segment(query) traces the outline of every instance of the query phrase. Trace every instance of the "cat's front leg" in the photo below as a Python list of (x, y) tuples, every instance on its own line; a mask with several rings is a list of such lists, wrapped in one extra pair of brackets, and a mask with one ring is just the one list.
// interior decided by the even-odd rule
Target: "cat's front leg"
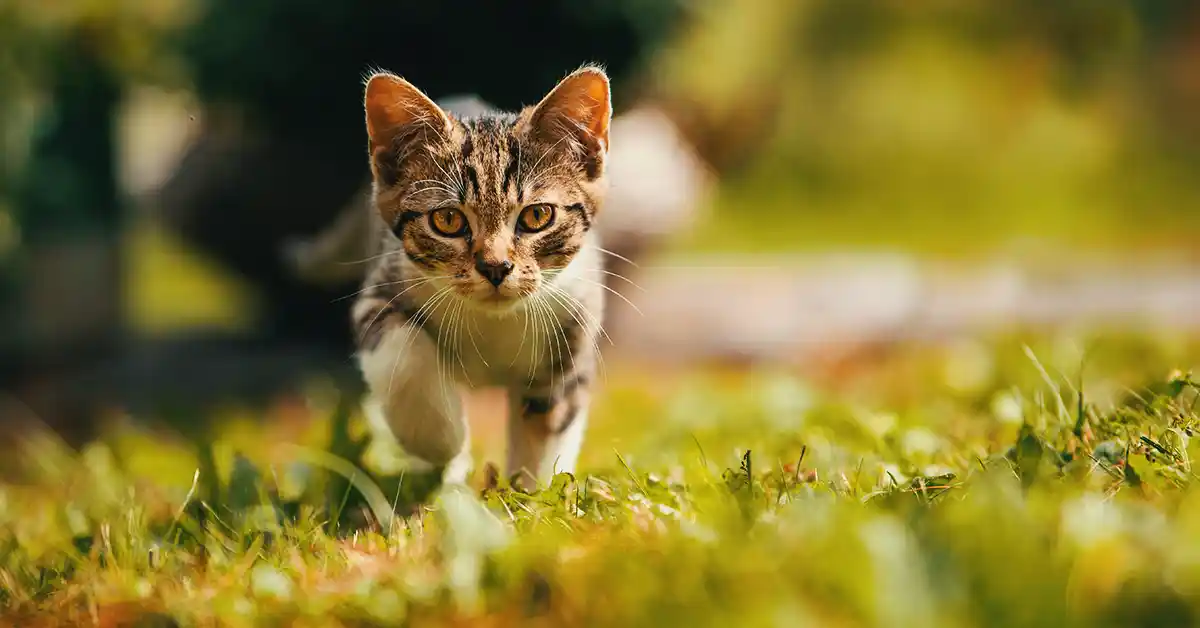
[(374, 303), (365, 299), (355, 306), (355, 326), (359, 339), (358, 362), (368, 388), (365, 410), (373, 420), (383, 424), (406, 453), (442, 471), (446, 482), (464, 482), (469, 471), (469, 430), (457, 384), (443, 366), (436, 344), (425, 329), (409, 321), (405, 314), (389, 308), (384, 300)]
[(551, 384), (518, 387), (510, 390), (510, 413), (508, 431), (508, 473), (521, 488), (532, 489), (534, 482), (545, 484), (557, 473), (574, 473), (587, 425), (590, 399), (590, 369), (578, 369), (563, 375)]

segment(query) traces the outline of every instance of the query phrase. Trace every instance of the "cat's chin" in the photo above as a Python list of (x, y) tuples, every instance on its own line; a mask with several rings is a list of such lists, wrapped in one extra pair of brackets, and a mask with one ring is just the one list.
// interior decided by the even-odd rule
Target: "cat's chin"
[(498, 317), (503, 317), (514, 314), (525, 301), (525, 297), (505, 295), (497, 292), (483, 296), (471, 298), (468, 301), (473, 308), (483, 313)]

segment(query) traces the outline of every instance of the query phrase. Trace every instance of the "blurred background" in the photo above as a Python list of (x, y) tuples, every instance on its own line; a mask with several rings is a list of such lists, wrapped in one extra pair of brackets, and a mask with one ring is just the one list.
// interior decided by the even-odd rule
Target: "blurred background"
[(605, 64), (615, 80), (614, 196), (606, 227), (629, 258), (614, 286), (631, 304), (613, 298), (611, 365), (786, 362), (826, 369), (908, 339), (931, 342), (1012, 328), (1088, 325), (1195, 330), (1200, 317), (1200, 5), (1186, 0), (1035, 1), (943, 0), (619, 0), (425, 3), (303, 0), (7, 0), (0, 9), (0, 384), (9, 394), (0, 415), (9, 426), (34, 415), (74, 441), (84, 441), (113, 412), (177, 417), (183, 426), (223, 404), (285, 399), (312, 377), (333, 377), (342, 391), (356, 389), (346, 315), (356, 258), (345, 254), (323, 278), (298, 270), (288, 257), (358, 202), (367, 180), (360, 94), (364, 72), (378, 66), (404, 75), (437, 99), (471, 96), (506, 109), (534, 102), (566, 73), (588, 60)]

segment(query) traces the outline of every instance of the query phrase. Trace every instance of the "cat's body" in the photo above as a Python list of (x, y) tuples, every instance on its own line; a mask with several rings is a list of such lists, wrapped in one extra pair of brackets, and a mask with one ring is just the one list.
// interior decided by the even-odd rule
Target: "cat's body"
[(540, 104), (519, 114), (489, 114), (462, 120), (441, 110), (412, 85), (393, 75), (377, 74), (368, 82), (366, 104), (373, 184), (372, 204), (380, 248), (352, 310), (360, 366), (369, 389), (368, 411), (393, 434), (407, 453), (446, 471), (447, 479), (461, 479), (467, 468), (468, 427), (458, 386), (503, 386), (510, 398), (508, 471), (523, 480), (547, 480), (554, 471), (573, 471), (585, 430), (590, 389), (594, 377), (604, 304), (603, 259), (593, 224), (603, 203), (610, 109), (607, 77), (596, 68), (584, 68), (565, 79)]

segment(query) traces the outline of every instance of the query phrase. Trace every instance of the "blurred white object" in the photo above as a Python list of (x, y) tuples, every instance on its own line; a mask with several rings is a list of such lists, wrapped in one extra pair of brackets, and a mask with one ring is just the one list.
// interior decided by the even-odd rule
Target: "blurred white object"
[(696, 154), (675, 125), (664, 113), (654, 107), (641, 107), (616, 117), (611, 124), (609, 157), (607, 163), (610, 187), (598, 226), (605, 246), (616, 251), (629, 248), (638, 253), (647, 245), (688, 229), (697, 222), (714, 186), (715, 176)]

